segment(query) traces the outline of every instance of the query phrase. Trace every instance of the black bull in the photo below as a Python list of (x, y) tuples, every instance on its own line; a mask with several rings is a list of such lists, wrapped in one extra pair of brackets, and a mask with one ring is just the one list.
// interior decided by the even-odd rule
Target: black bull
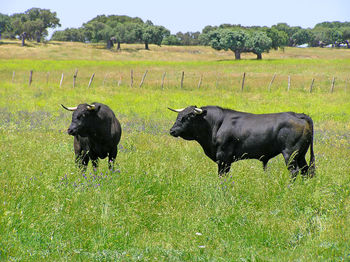
[[(178, 113), (177, 120), (170, 130), (170, 134), (175, 137), (181, 137), (187, 140), (195, 140), (201, 145), (206, 155), (218, 164), (218, 172), (220, 176), (228, 172), (233, 162), (243, 159), (257, 159), (262, 161), (264, 169), (270, 159), (282, 153), (286, 164), (294, 179), (300, 170), (302, 175), (306, 175), (313, 176), (315, 170), (313, 146), (313, 121), (309, 116), (292, 112), (288, 112), (268, 114), (254, 114), (236, 111), (215, 106), (207, 106), (199, 108), (195, 106), (191, 106), (186, 108), (176, 110), (168, 108)], [(307, 151), (310, 146), (310, 164), (308, 167), (305, 157)]]
[(76, 157), (76, 163), (81, 167), (86, 168), (90, 159), (94, 167), (97, 167), (98, 163), (98, 158), (104, 159), (108, 156), (109, 162), (109, 166), (111, 169), (117, 155), (118, 149), (118, 145), (121, 135), (121, 126), (113, 111), (106, 105), (99, 103), (95, 103), (91, 104), (81, 104), (76, 107), (66, 107), (62, 105), (66, 110), (73, 111), (72, 121), (68, 129), (68, 134), (74, 136), (74, 149)]

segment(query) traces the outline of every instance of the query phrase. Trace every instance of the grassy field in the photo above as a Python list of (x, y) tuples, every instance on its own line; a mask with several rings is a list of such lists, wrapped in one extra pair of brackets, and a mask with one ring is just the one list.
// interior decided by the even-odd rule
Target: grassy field
[[(25, 48), (20, 47), (18, 42), (3, 41), (0, 47), (0, 260), (11, 261), (226, 261), (350, 261), (350, 106), (350, 50), (288, 48), (284, 51), (273, 51), (263, 56), (263, 61), (255, 61), (253, 56), (244, 55), (242, 61), (234, 61), (232, 52), (219, 52), (207, 47), (151, 47), (151, 51), (142, 51), (142, 45), (122, 45), (122, 52), (110, 52), (98, 46), (74, 43), (32, 44)], [(292, 185), (282, 157), (278, 156), (269, 163), (268, 170), (264, 173), (260, 161), (248, 160), (234, 163), (228, 177), (218, 178), (216, 164), (207, 158), (198, 144), (171, 137), (168, 133), (177, 115), (166, 108), (183, 107), (189, 105), (215, 105), (256, 113), (289, 111), (304, 112), (313, 118), (315, 126), (316, 177), (308, 180), (297, 179)], [(101, 160), (97, 171), (89, 167), (86, 173), (82, 173), (74, 166), (73, 138), (65, 133), (71, 121), (71, 114), (60, 107), (61, 103), (70, 106), (93, 101), (109, 104), (122, 124), (123, 132), (117, 159), (117, 171), (109, 172), (106, 160)], [(74, 70), (79, 69), (76, 88), (71, 88)], [(246, 72), (245, 90), (241, 92), (242, 72)], [(143, 86), (138, 88), (145, 70), (149, 70)], [(33, 70), (33, 83), (28, 85), (29, 70)], [(185, 71), (184, 86), (180, 88), (181, 72)], [(334, 92), (330, 93), (332, 77), (336, 78)], [(92, 86), (87, 88), (92, 73), (96, 73)], [(268, 86), (275, 72), (277, 77), (268, 92)], [(308, 93), (312, 78), (316, 78), (312, 92)], [(134, 76), (134, 87), (130, 88), (131, 69)], [(287, 92), (288, 75), (291, 77), (291, 90)], [(163, 89), (160, 80), (166, 71)], [(61, 88), (60, 81), (63, 72), (64, 78)], [(202, 85), (197, 86), (202, 75)]]

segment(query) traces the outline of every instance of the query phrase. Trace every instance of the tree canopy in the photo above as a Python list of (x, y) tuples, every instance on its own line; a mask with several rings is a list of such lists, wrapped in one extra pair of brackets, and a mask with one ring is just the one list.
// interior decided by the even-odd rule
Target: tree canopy
[(26, 38), (40, 42), (41, 38), (48, 36), (48, 28), (56, 28), (57, 26), (61, 26), (59, 22), (61, 21), (57, 17), (56, 12), (52, 12), (48, 9), (32, 8), (22, 13), (15, 14), (10, 17), (11, 22), (11, 26), (9, 30), (9, 33), (14, 36), (21, 36), (25, 32)]
[[(203, 28), (201, 32), (181, 32), (171, 35), (169, 30), (160, 25), (155, 25), (149, 20), (145, 22), (140, 18), (123, 15), (98, 15), (78, 28), (68, 28), (54, 32), (51, 39), (58, 41), (105, 42), (108, 48), (112, 48), (117, 42), (117, 49), (121, 48), (121, 43), (144, 43), (145, 49), (149, 49), (149, 44), (182, 45), (208, 45), (219, 50), (232, 50), (238, 60), (242, 52), (252, 52), (257, 55), (258, 60), (262, 58), (261, 54), (272, 49), (284, 48), (286, 46), (296, 46), (306, 44), (310, 46), (332, 46), (336, 47), (345, 46), (350, 47), (350, 22), (324, 22), (316, 24), (314, 28), (302, 28), (298, 26), (290, 26), (286, 23), (279, 23), (270, 27), (252, 26), (243, 26), (239, 24), (222, 24), (218, 26), (208, 25)], [(12, 15), (0, 14), (0, 29), (1, 37), (6, 38), (20, 37), (40, 41), (42, 37), (48, 37), (48, 28), (55, 28), (61, 25), (56, 13), (46, 9), (32, 8), (22, 13), (17, 13)]]

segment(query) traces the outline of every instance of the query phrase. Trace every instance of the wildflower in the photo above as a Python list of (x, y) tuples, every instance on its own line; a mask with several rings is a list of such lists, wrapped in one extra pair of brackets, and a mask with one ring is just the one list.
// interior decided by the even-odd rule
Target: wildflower
[(203, 233), (197, 232), (196, 231), (196, 235), (201, 236), (202, 234)]

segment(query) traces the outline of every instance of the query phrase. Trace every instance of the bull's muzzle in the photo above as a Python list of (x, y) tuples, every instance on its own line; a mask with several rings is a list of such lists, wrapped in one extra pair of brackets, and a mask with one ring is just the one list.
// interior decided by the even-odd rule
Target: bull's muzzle
[(178, 134), (174, 128), (171, 128), (170, 131), (170, 135), (175, 136), (173, 137), (178, 137)]
[(77, 130), (73, 128), (69, 127), (67, 131), (68, 134), (73, 136), (77, 135)]

